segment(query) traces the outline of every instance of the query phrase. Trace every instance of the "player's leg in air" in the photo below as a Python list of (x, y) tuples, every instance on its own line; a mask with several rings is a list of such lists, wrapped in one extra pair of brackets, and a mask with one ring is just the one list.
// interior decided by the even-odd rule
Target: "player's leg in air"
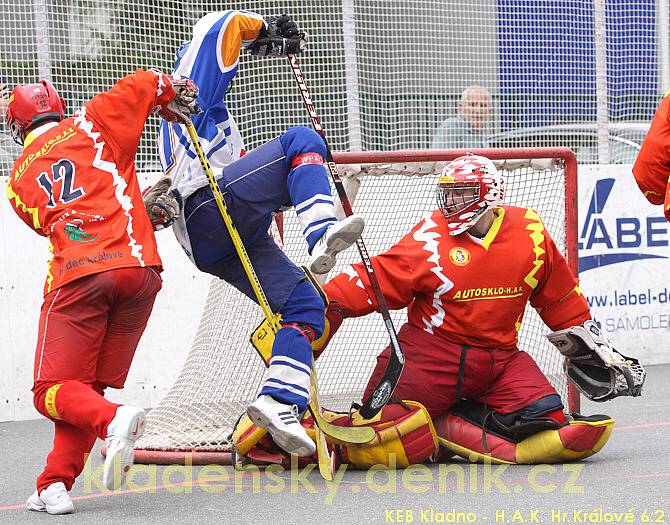
[[(333, 199), (323, 163), (325, 145), (318, 135), (307, 128), (295, 127), (225, 167), (219, 183), (230, 212), (273, 311), (282, 315), (281, 328), (275, 337), (269, 371), (258, 398), (249, 408), (249, 415), (258, 425), (269, 430), (278, 444), (287, 451), (300, 455), (308, 455), (314, 452), (314, 444), (298, 422), (309, 401), (309, 385), (312, 362), (311, 342), (322, 334), (324, 327), (324, 302), (314, 287), (269, 236), (268, 230), (275, 211), (294, 205), (311, 258), (311, 269), (317, 274), (325, 274), (333, 267), (337, 253), (354, 244), (365, 226), (361, 217), (353, 216), (339, 222), (335, 219)], [(256, 302), (256, 298), (236, 252), (209, 187), (202, 187), (185, 200), (183, 216), (192, 257), (200, 269), (227, 281)]]
[(309, 266), (313, 273), (319, 275), (327, 274), (335, 264), (337, 254), (354, 244), (361, 234), (364, 227), (363, 218), (357, 215), (350, 216), (338, 222), (334, 214), (334, 203), (328, 179), (324, 168), (325, 146), (321, 138), (312, 130), (302, 127), (293, 127), (278, 139), (286, 155), (286, 165), (288, 169), (287, 184), (288, 193), (301, 225), (311, 258)]

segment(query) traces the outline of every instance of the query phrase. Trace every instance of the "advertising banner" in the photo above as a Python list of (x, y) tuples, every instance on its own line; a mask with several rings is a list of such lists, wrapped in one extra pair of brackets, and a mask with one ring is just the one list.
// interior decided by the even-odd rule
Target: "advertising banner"
[(641, 194), (632, 175), (630, 166), (581, 166), (579, 174), (579, 262), (581, 287), (591, 307), (594, 316), (616, 346), (625, 354), (630, 353), (646, 364), (667, 362), (670, 355), (668, 339), (670, 332), (670, 225), (664, 217), (660, 206), (652, 206)]

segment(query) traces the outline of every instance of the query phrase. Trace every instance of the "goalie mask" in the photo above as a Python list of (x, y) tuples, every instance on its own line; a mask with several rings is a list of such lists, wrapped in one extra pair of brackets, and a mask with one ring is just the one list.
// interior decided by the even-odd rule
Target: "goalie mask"
[(5, 117), (7, 125), (13, 138), (18, 144), (23, 145), (24, 135), (27, 129), (43, 121), (52, 120), (60, 121), (64, 118), (65, 102), (50, 82), (43, 80), (34, 84), (16, 86), (11, 94)]
[(444, 168), (436, 189), (436, 197), (438, 206), (447, 220), (450, 235), (457, 235), (463, 233), (476, 224), (486, 211), (502, 203), (504, 194), (504, 181), (492, 161), (486, 157), (469, 154), (454, 160)]
[(548, 334), (549, 341), (567, 358), (564, 364), (566, 375), (585, 396), (594, 401), (605, 401), (620, 396), (640, 396), (646, 375), (645, 371), (637, 359), (624, 356), (614, 348), (594, 321), (589, 320), (580, 325)]

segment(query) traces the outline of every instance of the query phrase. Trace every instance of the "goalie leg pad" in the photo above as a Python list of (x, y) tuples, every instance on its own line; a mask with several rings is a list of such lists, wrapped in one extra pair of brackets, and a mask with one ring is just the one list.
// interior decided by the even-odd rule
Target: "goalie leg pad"
[(237, 453), (245, 456), (268, 434), (267, 430), (257, 426), (253, 423), (245, 412), (238, 420), (233, 430), (232, 439), (233, 446), (237, 452)]
[(585, 417), (574, 413), (574, 420), (555, 431), (551, 430), (541, 432), (528, 438), (517, 445), (516, 455), (518, 464), (558, 463), (583, 459), (593, 455), (602, 449), (609, 439), (614, 425), (614, 420), (608, 416), (600, 415)]
[(447, 414), (436, 420), (435, 424), (440, 444), (452, 452), (472, 462), (489, 461), (493, 463), (522, 464), (554, 463), (581, 459), (591, 456), (602, 448), (609, 438), (614, 421), (607, 416), (597, 416), (585, 417), (574, 414), (574, 420), (566, 424), (562, 424), (551, 418), (537, 416), (513, 419), (516, 414), (502, 415), (487, 409), (475, 402), (467, 401), (459, 404)]
[(370, 426), (375, 430), (376, 436), (371, 442), (364, 444), (356, 444), (336, 442), (338, 455), (342, 462), (348, 464), (350, 468), (367, 469), (375, 465), (383, 465), (387, 467), (405, 468), (410, 465), (422, 463), (432, 456), (438, 449), (437, 435), (428, 412), (421, 404), (410, 401), (386, 405), (375, 417), (369, 420), (363, 419), (356, 410), (351, 417), (341, 414), (331, 422), (354, 426)]
[[(369, 426), (375, 430), (375, 438), (367, 444), (354, 444), (335, 440), (326, 434), (329, 449), (335, 451), (338, 464), (346, 463), (350, 468), (367, 469), (375, 465), (383, 465), (387, 467), (405, 468), (410, 465), (422, 463), (432, 456), (438, 449), (437, 435), (427, 410), (418, 403), (408, 401), (386, 405), (376, 417), (370, 420), (362, 419), (356, 410), (352, 415), (325, 410), (322, 417), (331, 423), (346, 426)], [(237, 451), (253, 460), (255, 450), (261, 450), (265, 453), (276, 452), (276, 446), (271, 446), (266, 432), (256, 427), (247, 417), (243, 415), (234, 432), (232, 440)], [(307, 412), (301, 423), (311, 438), (315, 439), (314, 421)]]

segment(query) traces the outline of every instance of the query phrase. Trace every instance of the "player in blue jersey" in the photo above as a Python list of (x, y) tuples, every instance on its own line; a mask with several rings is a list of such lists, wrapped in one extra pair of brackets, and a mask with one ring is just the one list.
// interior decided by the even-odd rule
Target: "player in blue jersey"
[[(276, 335), (269, 371), (258, 398), (248, 409), (251, 420), (269, 430), (278, 444), (287, 451), (300, 455), (313, 454), (315, 445), (297, 421), (309, 402), (309, 383), (312, 361), (311, 342), (322, 334), (324, 327), (324, 303), (313, 286), (267, 234), (275, 211), (294, 205), (311, 258), (310, 268), (314, 274), (325, 274), (334, 266), (336, 254), (355, 243), (365, 226), (362, 218), (354, 215), (338, 223), (323, 158), (326, 154), (325, 144), (316, 133), (305, 127), (292, 127), (279, 137), (246, 154), (240, 132), (224, 101), (224, 97), (237, 71), (239, 55), (243, 47), (255, 56), (280, 57), (301, 52), (305, 45), (304, 35), (286, 14), (268, 23), (256, 13), (231, 10), (207, 14), (194, 25), (192, 40), (182, 45), (177, 53), (174, 76), (191, 78), (199, 88), (198, 102), (203, 112), (192, 118), (202, 145), (273, 311), (281, 313), (283, 325)], [(157, 222), (169, 223), (170, 209), (175, 210), (179, 199), (183, 200), (183, 208), (172, 228), (186, 253), (199, 269), (225, 280), (255, 301), (255, 297), (220, 214), (205, 175), (184, 126), (162, 121), (159, 134), (159, 152), (164, 174), (172, 179), (170, 195), (160, 195), (157, 207), (147, 198), (149, 211), (160, 209), (161, 213), (151, 217)]]

